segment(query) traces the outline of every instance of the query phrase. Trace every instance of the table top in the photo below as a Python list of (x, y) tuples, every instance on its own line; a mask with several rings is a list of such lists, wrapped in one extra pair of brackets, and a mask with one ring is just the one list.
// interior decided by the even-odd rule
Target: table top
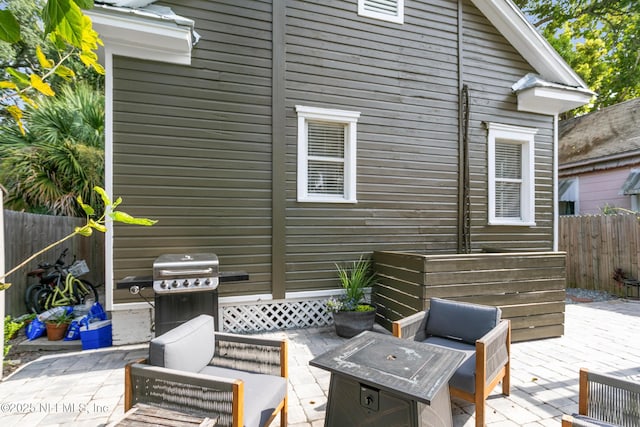
[(213, 427), (216, 425), (216, 420), (200, 416), (196, 416), (147, 404), (138, 403), (128, 411), (122, 419), (113, 426), (120, 427), (139, 427), (144, 425), (155, 426), (174, 426)]
[(401, 339), (393, 336), (369, 331), (365, 331), (341, 345), (311, 360), (309, 364), (353, 379), (357, 381), (429, 404), (444, 385), (445, 386), (465, 356), (462, 352), (420, 342)]

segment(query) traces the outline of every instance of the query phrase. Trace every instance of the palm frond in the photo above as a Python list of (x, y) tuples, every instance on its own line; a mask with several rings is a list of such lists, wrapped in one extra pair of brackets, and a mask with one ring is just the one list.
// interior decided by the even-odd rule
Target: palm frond
[(26, 135), (22, 136), (18, 130), (11, 127), (0, 127), (0, 184), (6, 188), (9, 194), (5, 202), (9, 208), (58, 214), (83, 216), (84, 212), (74, 200), (79, 195), (97, 211), (102, 209), (102, 201), (92, 190), (94, 186), (104, 186), (104, 96), (85, 83), (73, 86), (68, 85), (61, 89), (56, 97), (39, 99), (39, 108), (27, 107), (25, 114)]

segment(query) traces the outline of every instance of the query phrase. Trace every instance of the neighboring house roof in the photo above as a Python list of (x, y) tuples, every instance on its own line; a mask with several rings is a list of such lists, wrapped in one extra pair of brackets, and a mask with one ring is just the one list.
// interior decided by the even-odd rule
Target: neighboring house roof
[(559, 133), (559, 170), (581, 167), (592, 167), (597, 164), (601, 164), (601, 168), (628, 165), (635, 163), (640, 163), (640, 98), (617, 104), (589, 114), (560, 122)]

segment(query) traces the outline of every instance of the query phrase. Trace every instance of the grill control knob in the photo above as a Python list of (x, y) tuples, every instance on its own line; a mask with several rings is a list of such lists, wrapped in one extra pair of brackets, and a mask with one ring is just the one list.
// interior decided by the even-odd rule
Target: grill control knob
[(164, 281), (163, 280), (160, 284), (160, 286), (162, 289), (166, 289), (167, 287), (167, 283)]
[(211, 282), (210, 279), (207, 278), (205, 281), (205, 285), (208, 285), (206, 286), (210, 285)]
[(183, 283), (184, 288), (185, 287), (188, 287), (189, 286), (189, 282), (186, 278)]
[(175, 288), (178, 287), (179, 284), (178, 283), (175, 279), (174, 281), (173, 281), (171, 286)]
[(194, 286), (198, 286), (200, 285), (200, 281), (199, 279), (195, 279), (194, 284)]

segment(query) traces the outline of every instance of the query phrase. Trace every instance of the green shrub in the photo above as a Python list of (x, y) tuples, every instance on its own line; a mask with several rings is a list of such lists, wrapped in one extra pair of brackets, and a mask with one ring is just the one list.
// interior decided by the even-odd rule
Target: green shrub
[(17, 333), (23, 326), (24, 328), (25, 323), (13, 320), (12, 320), (10, 315), (6, 315), (4, 322), (4, 357), (6, 357), (11, 347), (8, 343)]

